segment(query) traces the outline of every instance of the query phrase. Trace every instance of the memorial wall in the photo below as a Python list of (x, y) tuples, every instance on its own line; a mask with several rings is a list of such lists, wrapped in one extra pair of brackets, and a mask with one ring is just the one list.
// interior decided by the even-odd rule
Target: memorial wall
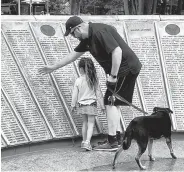
[[(51, 65), (63, 58), (74, 49), (79, 42), (70, 36), (66, 37), (63, 36), (65, 29), (65, 22), (69, 16), (60, 16), (60, 18), (52, 16), (45, 16), (30, 18), (12, 18), (3, 16), (1, 26), (1, 148), (35, 142), (58, 139), (71, 138), (81, 136), (82, 122), (80, 114), (76, 111), (72, 114), (70, 109), (72, 90), (75, 80), (79, 75), (77, 67), (78, 60), (64, 67), (59, 69), (48, 75), (38, 75), (38, 69), (47, 64)], [(133, 104), (143, 109), (150, 114), (155, 106), (171, 108), (175, 112), (171, 115), (172, 123), (172, 129), (177, 132), (184, 131), (184, 18), (180, 17), (176, 19), (170, 19), (159, 16), (150, 17), (136, 16), (128, 18), (127, 16), (81, 16), (86, 22), (101, 22), (112, 25), (116, 28), (122, 37), (138, 56), (143, 66), (136, 83), (133, 100)], [(122, 128), (125, 130), (130, 121), (135, 117), (144, 115), (132, 107), (121, 107), (122, 116), (121, 120)], [(94, 129), (94, 135), (108, 132), (106, 114), (103, 114), (98, 104), (98, 115), (96, 118)], [(105, 93), (106, 87), (105, 82), (105, 74), (103, 70), (96, 61), (89, 53), (85, 53), (82, 57), (91, 57), (96, 66), (102, 92)]]

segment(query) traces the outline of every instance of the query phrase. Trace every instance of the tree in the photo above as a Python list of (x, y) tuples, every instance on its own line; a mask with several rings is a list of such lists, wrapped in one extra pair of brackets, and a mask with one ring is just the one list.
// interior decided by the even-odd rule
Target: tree
[(126, 15), (129, 15), (130, 14), (129, 9), (129, 1), (127, 0), (123, 0), (124, 5), (123, 8), (124, 6), (124, 11)]
[(182, 1), (184, 0), (178, 0), (177, 9), (177, 14), (180, 15), (181, 15), (182, 6), (184, 2)]
[(124, 2), (124, 10), (126, 15), (133, 14), (131, 15), (136, 15), (151, 14), (156, 13), (157, 1), (158, 0), (129, 0), (129, 1), (127, 0), (122, 1)]
[(69, 5), (68, 0), (49, 0), (49, 9), (50, 13), (55, 15), (60, 14), (70, 14), (70, 11), (68, 10), (70, 6), (70, 3)]
[(72, 15), (79, 15), (80, 13), (80, 0), (70, 0), (71, 12)]
[[(161, 14), (163, 15), (168, 13), (169, 14), (181, 14), (182, 6), (184, 0), (49, 0), (49, 4), (50, 4), (49, 8), (53, 11), (53, 14), (66, 14), (79, 15), (82, 10), (83, 15), (84, 14), (89, 14), (107, 15), (105, 14), (114, 15), (124, 14), (127, 15), (142, 15), (149, 14), (147, 15), (154, 14)], [(170, 11), (167, 10), (170, 9)]]
[[(145, 0), (138, 0), (138, 5), (137, 14), (140, 15), (144, 14), (144, 8)], [(148, 1), (149, 1), (150, 0), (148, 0)]]
[(123, 5), (123, 1), (121, 0), (81, 0), (81, 6), (83, 7), (82, 9), (84, 13), (97, 14), (101, 14), (105, 15), (107, 14), (111, 15), (112, 14), (122, 14)]
[(107, 14), (112, 15), (110, 14), (116, 15), (120, 14), (124, 14), (123, 11), (124, 13), (123, 6), (123, 1), (121, 0), (110, 0), (112, 1), (106, 0), (104, 6), (104, 8), (108, 10)]
[(157, 12), (157, 8), (158, 0), (154, 0), (153, 5), (153, 14), (156, 14)]

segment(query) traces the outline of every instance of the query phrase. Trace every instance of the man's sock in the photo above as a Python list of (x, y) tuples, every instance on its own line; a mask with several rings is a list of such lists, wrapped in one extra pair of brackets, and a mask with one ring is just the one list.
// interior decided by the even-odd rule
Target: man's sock
[(120, 131), (116, 131), (116, 136), (118, 143), (119, 146), (121, 143), (121, 135)]
[(112, 136), (113, 135), (108, 135), (108, 139), (109, 143), (113, 145), (117, 145), (118, 144), (116, 135)]

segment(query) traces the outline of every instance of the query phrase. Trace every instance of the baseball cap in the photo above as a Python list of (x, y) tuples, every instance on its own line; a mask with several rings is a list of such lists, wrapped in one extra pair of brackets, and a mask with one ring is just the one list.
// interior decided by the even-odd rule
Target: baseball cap
[(83, 23), (83, 21), (80, 17), (76, 16), (71, 16), (73, 17), (70, 17), (67, 21), (65, 25), (66, 27), (66, 31), (64, 35), (64, 36), (68, 36), (72, 28), (73, 28), (82, 23)]

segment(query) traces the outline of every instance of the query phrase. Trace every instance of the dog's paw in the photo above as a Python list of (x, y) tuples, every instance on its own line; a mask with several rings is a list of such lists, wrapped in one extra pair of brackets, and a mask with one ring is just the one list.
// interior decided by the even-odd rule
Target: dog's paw
[(141, 170), (145, 170), (146, 168), (146, 166), (143, 166), (139, 159), (139, 158), (136, 157), (135, 159), (138, 165)]
[(146, 170), (146, 166), (141, 166), (140, 169), (142, 170)]
[(115, 169), (115, 162), (113, 162), (112, 165), (112, 169)]
[(149, 157), (150, 162), (151, 161), (155, 161), (155, 159), (152, 155), (148, 155)]
[(173, 159), (177, 159), (177, 157), (173, 154), (175, 153), (171, 153), (171, 155)]

